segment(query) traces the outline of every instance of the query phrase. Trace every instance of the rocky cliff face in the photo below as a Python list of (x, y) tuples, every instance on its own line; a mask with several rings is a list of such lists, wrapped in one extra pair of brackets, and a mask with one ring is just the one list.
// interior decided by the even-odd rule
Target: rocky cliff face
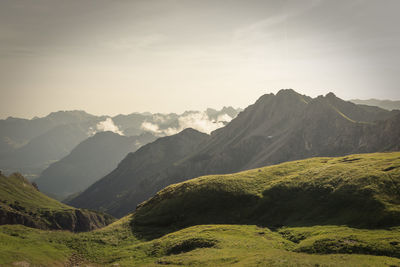
[(94, 230), (106, 226), (114, 221), (113, 217), (108, 215), (92, 211), (81, 209), (74, 209), (52, 212), (48, 211), (44, 211), (43, 214), (37, 214), (27, 213), (2, 207), (0, 210), (0, 225), (9, 224), (21, 224), (26, 226), (40, 229), (61, 230), (67, 230), (75, 232), (84, 232)]

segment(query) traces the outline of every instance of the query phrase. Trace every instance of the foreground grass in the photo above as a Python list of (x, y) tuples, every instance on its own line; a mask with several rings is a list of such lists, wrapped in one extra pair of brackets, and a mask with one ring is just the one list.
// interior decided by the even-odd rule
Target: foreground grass
[(126, 217), (121, 220), (103, 229), (85, 233), (73, 233), (65, 231), (45, 231), (18, 225), (0, 226), (0, 266), (13, 266), (13, 263), (28, 262), (32, 266), (73, 266), (77, 265), (86, 266), (160, 266), (164, 265), (175, 266), (319, 266), (400, 266), (400, 230), (396, 228), (385, 230), (365, 230), (355, 229), (343, 226), (322, 226), (291, 228), (282, 228), (276, 231), (252, 225), (200, 225), (187, 228), (178, 231), (150, 241), (138, 239), (131, 230), (129, 223), (130, 217)]
[[(316, 158), (286, 163), (229, 175), (214, 175), (202, 177), (167, 187), (139, 207), (136, 212), (102, 229), (83, 233), (73, 233), (65, 231), (46, 231), (18, 225), (0, 225), (0, 266), (26, 265), (35, 266), (250, 266), (382, 266), (400, 267), (400, 152), (357, 155), (335, 158)], [(0, 194), (14, 196), (7, 191)]]

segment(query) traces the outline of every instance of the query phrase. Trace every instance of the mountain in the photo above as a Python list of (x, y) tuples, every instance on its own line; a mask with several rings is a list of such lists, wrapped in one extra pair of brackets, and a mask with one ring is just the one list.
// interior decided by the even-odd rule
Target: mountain
[(85, 139), (90, 135), (90, 129), (97, 126), (95, 125), (105, 118), (97, 117), (86, 113), (82, 111), (58, 111), (50, 114), (43, 118), (35, 118), (31, 120), (11, 118), (4, 120), (0, 120), (0, 167), (5, 173), (22, 172), (28, 179), (33, 179), (51, 163), (65, 156), (79, 143)]
[(0, 265), (8, 266), (223, 266), (400, 266), (400, 152), (353, 155), (342, 157), (321, 157), (297, 161), (230, 174), (204, 176), (167, 187), (139, 206), (135, 212), (101, 229), (83, 233), (73, 233), (66, 231), (45, 231), (17, 225), (0, 225)]
[(170, 113), (166, 114), (157, 113), (153, 114), (149, 113), (134, 113), (127, 115), (118, 115), (112, 118), (113, 120), (118, 127), (127, 135), (136, 135), (141, 133), (144, 131), (150, 132), (158, 136), (166, 136), (175, 134), (187, 128), (193, 128), (202, 132), (208, 133), (227, 124), (230, 121), (237, 116), (241, 109), (236, 109), (232, 107), (224, 107), (220, 110), (217, 110), (209, 108), (204, 111), (186, 111), (181, 114)]
[(242, 111), (241, 109), (235, 109), (235, 108), (228, 106), (230, 107), (224, 107), (220, 110), (219, 111), (211, 108), (209, 108), (205, 111), (208, 116), (211, 120), (217, 121), (221, 121), (225, 116), (229, 116), (231, 119), (235, 118), (238, 114), (238, 113)]
[[(285, 161), (315, 156), (336, 156), (360, 152), (371, 152), (389, 149), (395, 150), (399, 144), (389, 142), (389, 147), (383, 144), (377, 144), (373, 147), (366, 148), (365, 146), (373, 146), (366, 143), (360, 143), (358, 138), (373, 134), (368, 131), (382, 132), (381, 126), (373, 121), (389, 119), (399, 114), (372, 107), (360, 107), (352, 103), (341, 100), (331, 93), (325, 96), (321, 96), (314, 99), (299, 94), (292, 90), (281, 90), (275, 95), (271, 94), (262, 96), (255, 104), (250, 106), (229, 124), (225, 127), (217, 130), (212, 134), (209, 142), (190, 159), (186, 161), (190, 167), (190, 162), (196, 161), (197, 157), (203, 159), (197, 163), (202, 165), (203, 174), (210, 173), (226, 173), (279, 163)], [(389, 134), (396, 136), (395, 132)]]
[(155, 184), (159, 182), (157, 178), (167, 171), (167, 168), (184, 158), (194, 151), (210, 137), (206, 134), (188, 128), (177, 134), (171, 136), (160, 138), (153, 142), (142, 147), (134, 153), (129, 153), (121, 162), (115, 170), (91, 186), (80, 195), (68, 202), (70, 204), (74, 206), (84, 206), (88, 208), (94, 207), (100, 210), (107, 210), (120, 215), (125, 214), (132, 210), (131, 203), (139, 203), (146, 199), (151, 194), (153, 194), (159, 189), (148, 184)]
[(54, 112), (43, 118), (34, 118), (30, 120), (9, 117), (5, 120), (0, 120), (0, 168), (5, 173), (21, 172), (30, 180), (37, 178), (49, 165), (68, 155), (74, 147), (84, 140), (98, 132), (110, 131), (127, 136), (138, 136), (145, 133), (150, 133), (157, 136), (167, 136), (177, 133), (186, 128), (192, 127), (208, 133), (224, 125), (237, 115), (239, 109), (235, 109), (231, 107), (225, 107), (221, 110), (211, 112), (191, 111), (180, 114), (142, 113), (134, 113), (127, 115), (118, 115), (114, 117), (104, 116), (95, 116), (82, 111), (64, 111)]
[(0, 225), (9, 224), (22, 224), (31, 227), (42, 229), (69, 230), (77, 232), (93, 230), (104, 226), (114, 221), (113, 217), (102, 213), (80, 209), (73, 208), (48, 197), (37, 190), (37, 188), (21, 175), (16, 173), (6, 177), (0, 173)]
[(14, 150), (21, 147), (26, 144), (32, 139), (41, 135), (53, 128), (65, 124), (78, 123), (91, 120), (96, 117), (83, 111), (60, 111), (51, 113), (47, 116), (42, 118), (33, 118), (32, 120), (9, 117), (5, 120), (0, 120), (0, 154)]
[(60, 125), (53, 128), (37, 137), (34, 138), (25, 145), (0, 157), (0, 167), (5, 171), (9, 173), (19, 170), (27, 176), (27, 178), (33, 178), (37, 175), (51, 163), (58, 160), (68, 154), (76, 145), (89, 137), (88, 131), (90, 127), (91, 123), (81, 123), (79, 124), (70, 124)]
[(349, 100), (356, 104), (362, 105), (375, 106), (379, 107), (383, 109), (390, 110), (400, 110), (400, 101), (385, 100), (373, 99), (364, 100), (356, 99)]
[(61, 198), (65, 198), (69, 195), (77, 193), (83, 190), (113, 170), (124, 157), (129, 153), (137, 150), (141, 146), (155, 140), (155, 136), (149, 133), (143, 134), (139, 136), (123, 136), (109, 131), (107, 132), (100, 132), (78, 144), (67, 156), (52, 164), (46, 169), (42, 173), (39, 178), (35, 180), (40, 190), (51, 195), (55, 195)]
[[(276, 95), (272, 94), (263, 95), (252, 105), (247, 108), (228, 124), (224, 127), (216, 130), (199, 146), (195, 146), (180, 158), (169, 158), (169, 154), (159, 154), (158, 159), (163, 165), (162, 170), (149, 168), (140, 172), (147, 156), (136, 154), (129, 155), (130, 161), (125, 159), (111, 174), (92, 186), (70, 202), (73, 206), (97, 209), (108, 212), (116, 216), (121, 216), (134, 210), (135, 206), (166, 186), (175, 183), (206, 174), (215, 174), (230, 173), (280, 163), (286, 161), (318, 156), (338, 156), (355, 153), (362, 153), (400, 150), (400, 111), (387, 111), (376, 107), (362, 106), (339, 99), (332, 93), (314, 98), (299, 94), (290, 89), (279, 91)], [(129, 187), (121, 186), (140, 179), (140, 191)], [(148, 144), (146, 149), (150, 151), (153, 144)], [(106, 192), (109, 197), (104, 200)]]
[(124, 134), (130, 136), (134, 136), (139, 135), (144, 132), (141, 126), (145, 121), (151, 120), (151, 119), (153, 115), (150, 113), (131, 113), (133, 114), (124, 115), (120, 114), (115, 116), (112, 118), (115, 123)]

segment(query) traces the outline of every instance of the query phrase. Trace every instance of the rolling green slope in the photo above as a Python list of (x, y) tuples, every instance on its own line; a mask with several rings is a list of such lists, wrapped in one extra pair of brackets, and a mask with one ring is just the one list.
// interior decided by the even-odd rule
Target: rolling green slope
[(89, 232), (75, 233), (64, 231), (48, 231), (30, 228), (20, 225), (0, 225), (0, 266), (26, 265), (36, 266), (256, 266), (400, 266), (400, 222), (399, 218), (400, 152), (356, 155), (336, 158), (315, 158), (276, 165), (228, 175), (214, 175), (201, 177), (167, 187), (139, 206), (135, 212), (103, 228)]
[(86, 210), (73, 208), (48, 197), (40, 192), (26, 179), (21, 175), (16, 173), (7, 177), (0, 174), (0, 224), (21, 224), (32, 227), (43, 229), (58, 229), (74, 231), (87, 231), (102, 227), (110, 223), (114, 220), (111, 216), (97, 212)]
[(271, 227), (321, 225), (329, 224), (368, 228), (380, 228), (400, 225), (400, 152), (353, 155), (335, 158), (314, 158), (286, 163), (227, 175), (213, 175), (201, 177), (167, 187), (159, 192), (152, 198), (138, 206), (135, 213), (133, 226), (139, 229), (150, 229), (153, 234), (156, 227), (163, 231), (174, 231), (190, 225), (224, 223), (247, 224), (257, 224)]

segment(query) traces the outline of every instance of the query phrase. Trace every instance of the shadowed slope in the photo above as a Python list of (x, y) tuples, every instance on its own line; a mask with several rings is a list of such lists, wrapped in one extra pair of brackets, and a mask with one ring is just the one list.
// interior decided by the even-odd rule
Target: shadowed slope
[(113, 170), (118, 164), (129, 152), (136, 151), (140, 146), (149, 142), (154, 141), (155, 137), (150, 133), (139, 136), (130, 137), (124, 136), (111, 132), (100, 132), (84, 141), (74, 148), (69, 155), (51, 165), (43, 172), (39, 178), (35, 180), (41, 191), (63, 197), (82, 191), (95, 182)]

